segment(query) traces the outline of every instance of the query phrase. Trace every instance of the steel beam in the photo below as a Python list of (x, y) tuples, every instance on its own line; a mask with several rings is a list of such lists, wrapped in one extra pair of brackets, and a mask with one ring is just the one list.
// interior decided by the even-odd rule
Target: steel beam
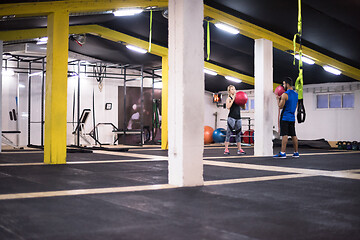
[(133, 0), (129, 1), (121, 0), (64, 0), (62, 1), (32, 2), (20, 3), (0, 4), (0, 16), (36, 16), (47, 15), (52, 12), (58, 11), (62, 11), (66, 10), (70, 13), (97, 12), (108, 11), (115, 10), (121, 8), (128, 8), (139, 7), (143, 8), (151, 6), (162, 7), (167, 7), (169, 1), (165, 0)]

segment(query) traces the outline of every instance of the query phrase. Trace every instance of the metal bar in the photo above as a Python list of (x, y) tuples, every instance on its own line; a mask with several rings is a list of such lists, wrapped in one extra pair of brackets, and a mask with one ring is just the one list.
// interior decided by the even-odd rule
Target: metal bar
[[(23, 55), (11, 54), (12, 57), (16, 59), (9, 58), (6, 60), (13, 61), (17, 61), (19, 60), (23, 62), (31, 62), (36, 63), (40, 63), (42, 62), (37, 60), (39, 60), (46, 57), (42, 56), (31, 56)], [(25, 58), (34, 58), (32, 59), (24, 59)], [(21, 59), (22, 57), (23, 59)]]
[(45, 82), (45, 58), (43, 58), (42, 61), (42, 83), (41, 100), (41, 145), (43, 148), (44, 144), (44, 100)]
[(141, 141), (141, 145), (145, 144), (144, 143), (144, 138), (143, 133), (144, 129), (143, 122), (144, 103), (143, 88), (143, 64), (141, 67), (141, 108), (140, 117), (141, 131), (141, 135), (140, 137)]
[[(16, 93), (16, 107), (15, 105), (16, 110), (15, 114), (17, 115), (16, 120), (17, 118), (16, 123), (16, 130), (19, 131), (19, 108), (20, 100), (19, 95), (20, 97), (19, 90), (19, 84), (20, 78), (19, 80), (19, 75), (17, 75), (17, 79), (16, 84), (17, 82)], [(19, 134), (17, 134), (16, 137), (16, 145), (19, 146)], [(18, 59), (17, 65), (19, 66), (20, 62)], [(14, 117), (15, 119), (15, 116)]]
[[(119, 79), (119, 77), (103, 77), (101, 78), (108, 79)], [(85, 76), (88, 77), (98, 77), (96, 76)], [(122, 79), (121, 77), (120, 79)]]
[[(31, 135), (30, 123), (31, 115), (31, 76), (28, 76), (28, 145), (32, 144), (31, 143), (30, 137)], [(32, 70), (31, 67), (31, 62), (29, 62), (29, 73), (30, 75)]]
[(78, 125), (77, 132), (77, 146), (80, 146), (80, 125), (79, 127), (80, 121), (80, 62), (79, 60), (77, 65), (78, 67), (78, 88), (77, 99), (78, 97), (77, 104), (77, 121), (78, 119), (77, 124)]
[[(123, 129), (125, 132), (127, 128), (126, 121), (126, 75), (127, 77), (126, 71), (126, 67), (124, 67), (124, 91), (123, 89), (124, 93), (124, 103), (123, 101), (124, 106), (123, 121)], [(123, 137), (123, 143), (125, 143), (126, 138), (124, 134)]]
[(83, 2), (85, 1), (62, 0), (64, 1), (54, 1), (50, 2), (46, 1), (42, 1), (19, 3), (13, 3), (1, 4), (3, 5), (0, 10), (0, 16), (14, 15), (22, 17), (29, 16), (41, 16), (49, 14), (49, 12), (53, 12), (64, 9), (71, 13), (97, 12), (101, 12), (121, 8), (130, 8), (136, 6), (141, 8), (145, 8), (149, 6), (166, 7), (168, 6), (168, 0), (134, 0), (130, 1), (116, 0), (94, 0)]
[[(2, 92), (3, 74), (0, 74), (0, 131), (1, 133), (3, 129), (2, 124), (3, 126), (2, 117), (3, 108), (2, 105), (3, 101), (2, 99), (3, 95)], [(3, 42), (4, 41), (0, 40), (0, 68), (2, 71), (3, 61)], [(0, 154), (2, 151), (2, 138), (0, 138)]]
[[(10, 67), (5, 67), (5, 69), (15, 69), (24, 70), (28, 70), (28, 68), (14, 67), (8, 66)], [(36, 68), (31, 69), (34, 70), (43, 70), (40, 68), (36, 69), (38, 68)], [(28, 71), (26, 72), (21, 72), (24, 73), (28, 73)]]
[(154, 79), (155, 81), (154, 74), (154, 70), (150, 70), (152, 71), (152, 101), (151, 105), (152, 109), (152, 118), (151, 127), (152, 141), (155, 141), (154, 136), (155, 133), (154, 128)]

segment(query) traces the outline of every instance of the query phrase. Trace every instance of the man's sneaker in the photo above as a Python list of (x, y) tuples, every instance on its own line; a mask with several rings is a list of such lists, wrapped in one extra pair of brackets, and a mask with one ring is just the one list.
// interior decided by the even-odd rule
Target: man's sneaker
[(237, 151), (237, 154), (240, 155), (244, 155), (247, 153), (242, 149), (241, 149)]
[(295, 153), (291, 156), (294, 158), (299, 158), (299, 153), (297, 152), (293, 152)]
[(225, 149), (224, 154), (225, 155), (230, 155), (230, 154), (229, 150), (226, 151)]
[(280, 151), (278, 154), (273, 156), (273, 158), (286, 158), (286, 153), (282, 153)]

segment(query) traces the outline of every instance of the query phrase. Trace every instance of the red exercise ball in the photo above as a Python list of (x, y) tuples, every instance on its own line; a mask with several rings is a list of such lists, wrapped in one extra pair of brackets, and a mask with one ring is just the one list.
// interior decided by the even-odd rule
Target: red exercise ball
[(278, 95), (279, 96), (281, 96), (285, 91), (284, 87), (281, 85), (280, 85), (275, 89), (274, 93)]
[(244, 92), (240, 91), (236, 93), (236, 96), (234, 101), (236, 104), (241, 106), (246, 104), (248, 99), (247, 94)]
[(205, 126), (204, 129), (204, 144), (209, 144), (213, 142), (213, 137), (212, 137), (214, 130), (213, 128), (209, 126)]
[(254, 130), (249, 130), (245, 131), (242, 138), (242, 142), (249, 144), (253, 144), (254, 142)]

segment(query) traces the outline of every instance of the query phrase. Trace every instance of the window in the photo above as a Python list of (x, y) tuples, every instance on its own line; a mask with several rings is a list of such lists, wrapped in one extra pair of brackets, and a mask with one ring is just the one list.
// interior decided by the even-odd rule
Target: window
[(331, 108), (354, 108), (354, 93), (333, 93), (331, 94), (320, 94), (316, 96), (317, 103), (317, 107), (318, 109)]
[(332, 108), (341, 108), (342, 104), (342, 94), (330, 94), (329, 97), (329, 107)]
[(255, 107), (254, 103), (254, 99), (252, 98), (251, 100), (250, 97), (245, 105), (245, 109), (243, 109), (247, 111), (254, 110), (254, 105)]
[(249, 110), (249, 101), (246, 102), (245, 110)]
[(347, 94), (343, 94), (343, 108), (354, 108), (354, 94), (352, 93), (345, 93)]
[(324, 95), (317, 95), (317, 108), (328, 108), (328, 95), (326, 94), (322, 94)]

